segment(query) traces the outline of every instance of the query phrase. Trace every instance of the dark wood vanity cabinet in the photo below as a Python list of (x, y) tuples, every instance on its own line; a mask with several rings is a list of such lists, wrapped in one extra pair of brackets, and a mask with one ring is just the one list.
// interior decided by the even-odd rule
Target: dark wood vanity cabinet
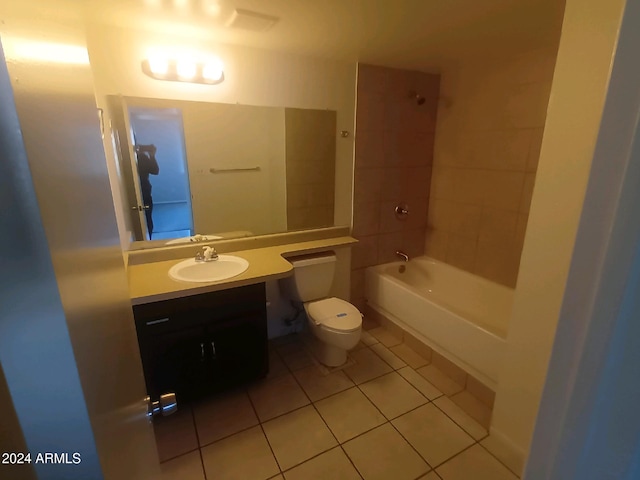
[(268, 357), (265, 284), (257, 284), (209, 293), (133, 306), (139, 344), (148, 394), (153, 399), (165, 393), (174, 392), (181, 401), (187, 400), (249, 380), (265, 376), (268, 372)]

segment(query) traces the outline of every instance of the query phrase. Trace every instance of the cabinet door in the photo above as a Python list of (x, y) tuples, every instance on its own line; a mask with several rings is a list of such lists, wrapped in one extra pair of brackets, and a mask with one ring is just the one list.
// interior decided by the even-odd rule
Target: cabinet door
[(207, 339), (203, 328), (192, 328), (181, 331), (146, 337), (140, 344), (141, 352), (145, 369), (145, 376), (149, 395), (153, 398), (167, 392), (175, 392), (181, 401), (196, 396), (207, 380), (208, 374), (209, 355), (207, 347)]
[(268, 353), (266, 329), (266, 323), (263, 316), (256, 314), (252, 315), (246, 315), (207, 326), (207, 340), (211, 355), (211, 360), (209, 373), (211, 381), (218, 386), (228, 385), (265, 376), (268, 371)]

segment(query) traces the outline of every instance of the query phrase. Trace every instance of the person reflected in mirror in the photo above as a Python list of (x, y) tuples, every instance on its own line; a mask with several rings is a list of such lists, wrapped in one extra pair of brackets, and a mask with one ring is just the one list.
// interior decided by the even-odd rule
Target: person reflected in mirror
[(152, 213), (153, 209), (152, 190), (152, 186), (148, 175), (159, 175), (159, 166), (155, 157), (156, 151), (155, 145), (151, 144), (149, 145), (136, 145), (135, 148), (137, 160), (137, 164), (140, 181), (141, 191), (149, 237), (151, 240), (153, 232), (153, 224)]

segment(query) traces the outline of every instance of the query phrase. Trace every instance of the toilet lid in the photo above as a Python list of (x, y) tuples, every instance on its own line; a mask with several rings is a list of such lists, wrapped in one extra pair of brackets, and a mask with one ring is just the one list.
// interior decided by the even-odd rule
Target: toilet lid
[(317, 325), (322, 325), (330, 329), (341, 331), (351, 331), (360, 328), (362, 324), (362, 316), (358, 309), (350, 303), (340, 299), (333, 297), (309, 303), (307, 309), (308, 314)]

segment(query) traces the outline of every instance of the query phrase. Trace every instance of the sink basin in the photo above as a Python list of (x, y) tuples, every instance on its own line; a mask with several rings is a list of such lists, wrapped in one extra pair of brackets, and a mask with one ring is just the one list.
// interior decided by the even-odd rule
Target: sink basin
[(180, 281), (193, 282), (213, 282), (228, 279), (236, 276), (246, 271), (249, 266), (248, 260), (232, 255), (219, 255), (218, 260), (206, 262), (191, 259), (185, 260), (177, 264), (170, 268), (169, 273), (170, 278)]

